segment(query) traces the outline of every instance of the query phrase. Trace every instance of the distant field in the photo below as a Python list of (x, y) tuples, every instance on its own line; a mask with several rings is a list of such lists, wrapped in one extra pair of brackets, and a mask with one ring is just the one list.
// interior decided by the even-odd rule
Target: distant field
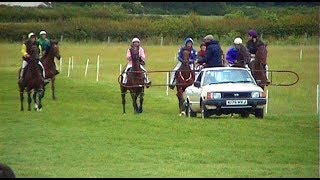
[[(18, 177), (301, 177), (319, 177), (319, 123), (316, 111), (316, 86), (319, 82), (318, 46), (304, 46), (303, 60), (299, 60), (300, 46), (269, 46), (269, 70), (291, 70), (299, 73), (300, 81), (296, 85), (289, 87), (268, 86), (269, 98), (268, 111), (263, 120), (257, 120), (252, 114), (248, 119), (226, 116), (217, 117), (213, 116), (209, 119), (178, 117), (178, 102), (173, 89), (166, 96), (166, 87), (155, 86), (145, 90), (144, 112), (140, 115), (134, 115), (130, 96), (127, 94), (127, 115), (122, 115), (121, 97), (117, 80), (120, 63), (124, 69), (127, 44), (112, 44), (92, 43), (84, 44), (61, 42), (60, 47), (62, 58), (62, 71), (57, 78), (56, 91), (57, 101), (52, 101), (50, 87), (46, 89), (42, 112), (28, 111), (20, 112), (20, 106), (17, 82), (17, 70), (21, 66), (20, 49), (21, 45), (16, 43), (0, 43), (0, 124), (0, 162), (10, 165)], [(146, 70), (172, 70), (176, 62), (174, 58), (180, 46), (144, 46), (148, 57)], [(150, 78), (154, 84), (162, 84), (166, 82), (166, 73), (150, 73)], [(292, 80), (286, 75), (274, 74), (274, 81), (285, 82)], [(68, 60), (72, 55), (74, 59), (74, 67), (67, 78)], [(100, 54), (100, 66), (99, 81), (96, 83), (96, 62)], [(85, 62), (90, 59), (88, 75), (84, 78)], [(228, 47), (222, 47), (226, 53)]]

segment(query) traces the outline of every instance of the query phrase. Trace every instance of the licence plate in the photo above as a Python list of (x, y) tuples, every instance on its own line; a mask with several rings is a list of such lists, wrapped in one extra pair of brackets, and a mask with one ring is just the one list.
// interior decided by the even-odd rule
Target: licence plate
[(247, 100), (226, 100), (226, 105), (247, 105)]

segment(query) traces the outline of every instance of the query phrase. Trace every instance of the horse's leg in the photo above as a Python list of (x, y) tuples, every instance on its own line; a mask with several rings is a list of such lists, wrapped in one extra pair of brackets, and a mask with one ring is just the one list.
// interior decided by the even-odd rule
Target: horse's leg
[(37, 110), (40, 111), (42, 110), (42, 107), (41, 100), (44, 96), (44, 89), (40, 88), (36, 91), (35, 95), (36, 94), (35, 98), (36, 96), (36, 99), (35, 99), (37, 106)]
[(29, 90), (28, 92), (27, 90), (28, 98), (28, 111), (31, 111), (31, 100), (32, 102), (31, 97), (31, 90)]
[(126, 93), (126, 89), (122, 86), (120, 86), (121, 90), (122, 104), (123, 110), (123, 114), (127, 113), (125, 111), (125, 106), (126, 100), (125, 99)]
[(51, 80), (51, 85), (52, 95), (52, 99), (55, 100), (56, 100), (55, 93), (55, 88), (54, 84), (55, 80), (55, 78), (54, 76)]
[(131, 93), (132, 101), (135, 115), (136, 114), (138, 113), (137, 98), (138, 97), (136, 93)]
[(144, 93), (144, 89), (142, 89), (142, 92), (141, 92), (139, 97), (140, 99), (139, 114), (140, 113), (144, 112), (143, 111), (143, 107)]
[(19, 85), (20, 93), (20, 98), (21, 106), (20, 110), (23, 111), (24, 111), (23, 103), (24, 97), (23, 93), (24, 95), (24, 90), (22, 86), (23, 85)]

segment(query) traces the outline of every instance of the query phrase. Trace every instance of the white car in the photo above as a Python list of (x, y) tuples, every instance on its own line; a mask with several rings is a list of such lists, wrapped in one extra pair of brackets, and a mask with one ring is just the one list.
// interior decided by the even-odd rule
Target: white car
[(185, 100), (184, 104), (186, 108), (185, 113), (188, 117), (196, 117), (197, 113), (201, 113), (203, 119), (212, 115), (233, 114), (240, 114), (241, 117), (247, 118), (251, 114), (255, 115), (255, 117), (263, 119), (264, 115), (264, 110), (266, 103), (266, 97), (262, 88), (258, 86), (251, 73), (250, 70), (244, 68), (230, 67), (215, 67), (211, 68), (207, 68), (203, 69), (198, 73), (194, 84), (186, 88), (185, 92), (182, 94)]

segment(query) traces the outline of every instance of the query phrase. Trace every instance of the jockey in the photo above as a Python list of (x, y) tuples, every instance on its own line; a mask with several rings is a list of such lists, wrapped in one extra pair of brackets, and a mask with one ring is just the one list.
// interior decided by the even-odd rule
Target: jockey
[(266, 44), (261, 40), (257, 37), (257, 32), (254, 30), (250, 30), (248, 33), (249, 39), (246, 44), (246, 46), (248, 49), (251, 55), (251, 61), (255, 59), (257, 52), (260, 53), (262, 58), (260, 60), (261, 64), (262, 62), (263, 67), (266, 71), (267, 84), (270, 84), (270, 82), (268, 78), (268, 70), (267, 59), (267, 55)]
[(235, 47), (231, 47), (228, 51), (226, 55), (226, 59), (228, 62), (229, 66), (233, 66), (236, 62), (239, 56), (239, 52), (237, 48)]
[(239, 54), (239, 55), (236, 62), (235, 66), (238, 67), (244, 67), (249, 68), (248, 65), (250, 61), (250, 55), (248, 49), (244, 46), (242, 42), (243, 42), (241, 38), (239, 37), (238, 37), (234, 39), (234, 47), (238, 50)]
[(170, 83), (169, 87), (172, 89), (174, 89), (176, 78), (175, 80), (176, 72), (180, 67), (182, 63), (183, 59), (183, 51), (187, 49), (188, 50), (190, 51), (190, 67), (193, 71), (194, 67), (194, 64), (198, 57), (197, 52), (193, 47), (193, 39), (188, 37), (185, 41), (185, 45), (179, 49), (177, 57), (178, 62), (173, 71), (171, 75)]
[[(23, 60), (22, 67), (20, 75), (20, 80), (18, 81), (22, 82), (23, 78), (24, 70), (28, 63), (26, 60), (26, 59), (30, 57), (29, 53), (32, 45), (37, 45), (39, 49), (40, 54), (41, 52), (41, 46), (37, 43), (36, 39), (36, 35), (32, 32), (28, 34), (28, 38), (22, 45), (21, 54), (22, 52), (22, 58)], [(40, 60), (38, 58), (37, 60), (38, 64), (41, 66), (42, 70), (42, 75), (45, 80), (45, 70)]]
[[(151, 81), (149, 79), (147, 75), (147, 72), (145, 68), (144, 67), (146, 59), (146, 55), (144, 50), (140, 45), (140, 40), (137, 38), (133, 38), (132, 41), (132, 45), (130, 46), (134, 46), (139, 47), (139, 54), (140, 58), (142, 61), (140, 65), (141, 69), (145, 72), (145, 83), (147, 88), (151, 85)], [(127, 59), (128, 61), (126, 69), (125, 68), (123, 75), (122, 73), (123, 79), (123, 84), (126, 84), (127, 80), (127, 76), (126, 71), (127, 73), (128, 69), (132, 67), (132, 60), (130, 50), (129, 48), (127, 51)]]
[[(42, 32), (41, 30), (39, 34), (40, 36), (41, 37), (37, 40), (39, 45), (40, 45), (42, 50), (41, 54), (40, 59), (46, 54), (47, 54), (51, 46), (51, 42), (50, 41), (47, 37), (47, 35), (46, 31), (42, 30)], [(54, 65), (56, 69), (56, 75), (60, 73), (57, 69), (55, 65), (54, 63)]]
[(42, 30), (41, 32), (40, 30), (39, 36), (40, 34), (40, 38), (37, 40), (39, 45), (41, 46), (42, 50), (41, 57), (47, 53), (50, 47), (51, 46), (50, 41), (47, 37), (47, 35), (46, 31)]

